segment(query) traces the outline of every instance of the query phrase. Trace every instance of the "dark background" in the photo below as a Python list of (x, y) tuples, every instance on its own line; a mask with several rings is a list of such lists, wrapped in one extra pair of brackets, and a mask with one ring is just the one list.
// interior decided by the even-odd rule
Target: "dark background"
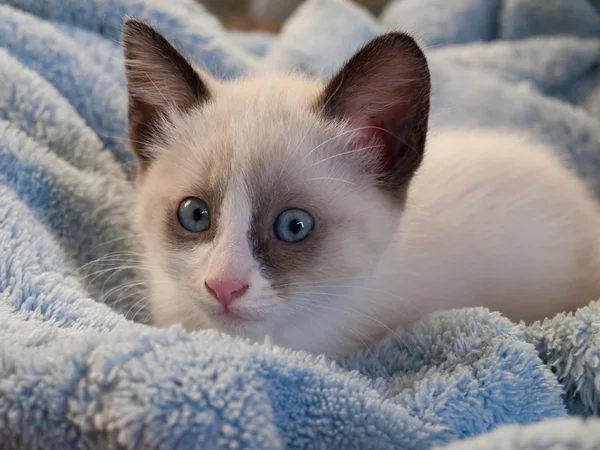
[[(226, 27), (233, 29), (250, 30), (262, 30), (266, 31), (277, 32), (283, 22), (303, 0), (197, 0), (203, 4), (212, 12), (219, 17)], [(369, 9), (373, 14), (378, 14), (381, 10), (388, 0), (355, 0), (353, 1)]]

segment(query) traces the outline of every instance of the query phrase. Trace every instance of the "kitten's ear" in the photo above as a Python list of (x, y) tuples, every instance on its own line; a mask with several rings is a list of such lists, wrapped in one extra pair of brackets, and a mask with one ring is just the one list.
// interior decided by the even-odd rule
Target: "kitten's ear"
[(160, 127), (161, 121), (165, 120), (169, 112), (174, 110), (183, 112), (210, 99), (210, 95), (207, 87), (191, 64), (159, 33), (150, 25), (134, 19), (127, 19), (123, 25), (122, 34), (126, 77), (129, 97), (129, 128), (131, 145), (139, 161), (139, 167), (143, 171), (153, 159), (152, 148), (161, 138)]
[(381, 186), (391, 193), (401, 196), (405, 190), (398, 188), (408, 182), (422, 161), (427, 131), (430, 102), (430, 77), (426, 59), (422, 51), (411, 37), (401, 33), (390, 33), (374, 39), (355, 54), (331, 80), (318, 100), (316, 108), (329, 118), (345, 122), (358, 132), (353, 134), (349, 150), (359, 157), (365, 171), (376, 175)]

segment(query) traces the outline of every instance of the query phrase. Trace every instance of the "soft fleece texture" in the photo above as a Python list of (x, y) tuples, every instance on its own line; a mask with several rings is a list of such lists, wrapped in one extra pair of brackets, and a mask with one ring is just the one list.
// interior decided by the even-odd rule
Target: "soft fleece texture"
[[(358, 354), (340, 364), (263, 344), (253, 345), (210, 331), (189, 334), (176, 327), (161, 331), (145, 324), (143, 272), (132, 267), (136, 257), (128, 216), (133, 200), (133, 162), (127, 150), (125, 89), (118, 38), (121, 21), (126, 14), (149, 20), (202, 67), (223, 78), (270, 69), (294, 69), (327, 76), (362, 43), (386, 29), (401, 28), (415, 33), (428, 49), (434, 84), (432, 132), (444, 126), (491, 126), (527, 131), (558, 150), (596, 192), (600, 192), (600, 3), (596, 0), (404, 0), (390, 3), (378, 20), (345, 0), (310, 0), (285, 25), (281, 35), (227, 33), (203, 8), (188, 0), (3, 0), (0, 9), (0, 447), (9, 449), (152, 448), (174, 449), (393, 448), (424, 449), (483, 434), (475, 443), (458, 442), (455, 448), (559, 448), (589, 448), (600, 443), (600, 424), (563, 418), (570, 412), (595, 413), (600, 403), (600, 307), (597, 302), (571, 316), (560, 316), (528, 328), (481, 309), (445, 312), (391, 338), (370, 353)], [(552, 417), (556, 422), (525, 426)], [(516, 424), (486, 435), (503, 424)]]

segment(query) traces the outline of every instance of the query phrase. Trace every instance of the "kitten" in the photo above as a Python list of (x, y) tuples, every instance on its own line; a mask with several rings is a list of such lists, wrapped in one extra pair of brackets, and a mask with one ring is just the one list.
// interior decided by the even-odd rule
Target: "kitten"
[(136, 217), (151, 274), (151, 312), (158, 327), (179, 323), (191, 331), (208, 327), (260, 341), (267, 336), (276, 344), (338, 358), (379, 339), (386, 331), (418, 320), (434, 310), (481, 305), (502, 312), (512, 319), (531, 321), (578, 307), (600, 296), (600, 213), (590, 194), (550, 151), (511, 134), (488, 131), (438, 133), (426, 142), (430, 101), (430, 80), (426, 58), (413, 39), (402, 33), (390, 33), (374, 39), (355, 54), (327, 84), (300, 76), (273, 74), (221, 83), (191, 66), (182, 55), (149, 25), (129, 19), (122, 30), (130, 101), (130, 141), (138, 161)]

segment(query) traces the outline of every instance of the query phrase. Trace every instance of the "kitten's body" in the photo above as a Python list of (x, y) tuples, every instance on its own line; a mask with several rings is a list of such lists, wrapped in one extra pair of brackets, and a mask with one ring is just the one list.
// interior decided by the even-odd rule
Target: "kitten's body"
[(423, 164), (412, 182), (398, 249), (394, 253), (394, 259), (405, 274), (404, 291), (408, 297), (426, 303), (429, 309), (442, 309), (448, 300), (455, 307), (480, 305), (501, 311), (512, 319), (529, 321), (552, 316), (561, 311), (570, 310), (600, 294), (600, 222), (596, 203), (579, 179), (554, 154), (554, 149), (529, 143), (526, 137), (493, 131), (480, 130), (475, 132), (461, 131), (443, 132), (429, 140)]
[[(408, 324), (435, 310), (480, 305), (501, 311), (516, 320), (536, 320), (586, 303), (600, 295), (600, 214), (583, 184), (554, 157), (550, 149), (538, 147), (517, 136), (491, 131), (443, 132), (430, 136), (423, 162), (413, 178), (423, 150), (428, 104), (428, 76), (416, 48), (401, 36), (362, 51), (377, 63), (370, 67), (361, 55), (358, 66), (372, 72), (367, 78), (350, 63), (332, 88), (302, 77), (274, 75), (220, 84), (205, 75), (190, 92), (170, 78), (182, 62), (164, 70), (170, 50), (153, 34), (136, 23), (126, 32), (132, 99), (132, 134), (150, 140), (136, 150), (140, 159), (137, 218), (145, 239), (147, 262), (152, 274), (151, 303), (153, 317), (159, 327), (181, 322), (190, 330), (211, 327), (259, 340), (268, 335), (275, 344), (338, 357), (373, 342), (391, 328)], [(288, 244), (273, 238), (272, 223), (285, 208), (303, 208), (315, 218), (314, 230), (304, 241)], [(182, 231), (174, 215), (182, 199), (191, 196), (203, 199), (211, 209), (211, 228), (201, 234)], [(244, 295), (225, 305), (211, 297), (206, 280), (244, 277)], [(134, 66), (143, 58), (144, 75), (158, 66), (157, 77), (142, 87)], [(162, 106), (158, 135), (149, 137), (146, 122)], [(411, 101), (393, 101), (396, 90)], [(159, 83), (161, 96), (146, 91)], [(402, 62), (392, 65), (395, 55)]]
[[(405, 215), (390, 254), (382, 261), (375, 287), (394, 294), (386, 297), (396, 306), (380, 310), (379, 320), (390, 326), (408, 324), (433, 311), (451, 308), (481, 306), (501, 312), (513, 320), (530, 322), (575, 309), (598, 297), (600, 293), (600, 223), (596, 202), (575, 175), (567, 170), (551, 149), (530, 143), (525, 137), (491, 130), (466, 131), (443, 131), (429, 139), (423, 163), (411, 184)], [(379, 295), (383, 302), (387, 295)]]

